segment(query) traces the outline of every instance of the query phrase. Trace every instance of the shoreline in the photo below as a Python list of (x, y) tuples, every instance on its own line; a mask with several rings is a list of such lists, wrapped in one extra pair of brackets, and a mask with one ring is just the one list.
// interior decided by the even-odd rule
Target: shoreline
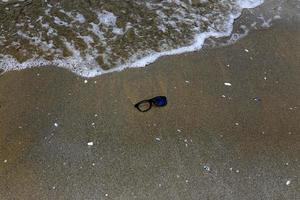
[[(53, 61), (53, 62), (58, 64), (56, 65), (48, 64), (43, 64), (40, 66), (27, 67), (28, 63), (26, 62), (20, 64), (20, 69), (16, 69), (3, 72), (0, 71), (0, 75), (3, 75), (4, 73), (30, 69), (35, 68), (51, 67), (55, 67), (63, 69), (67, 69), (78, 76), (86, 78), (91, 78), (101, 76), (105, 74), (116, 73), (132, 68), (134, 69), (147, 67), (163, 57), (174, 56), (185, 54), (198, 52), (206, 49), (217, 48), (224, 46), (232, 45), (239, 40), (247, 36), (250, 32), (264, 29), (269, 28), (275, 23), (280, 23), (282, 17), (285, 20), (295, 20), (297, 21), (300, 17), (294, 17), (294, 15), (297, 15), (295, 9), (288, 7), (290, 6), (280, 4), (280, 0), (270, 0), (269, 2), (265, 2), (253, 8), (244, 8), (238, 18), (235, 18), (234, 22), (232, 26), (232, 31), (229, 36), (215, 37), (211, 36), (209, 37), (205, 37), (203, 43), (202, 41), (200, 47), (194, 47), (198, 50), (188, 50), (184, 51), (180, 49), (193, 48), (197, 42), (190, 46), (184, 46), (179, 48), (164, 52), (159, 52), (153, 55), (146, 56), (141, 59), (135, 61), (130, 64), (126, 64), (106, 70), (100, 69), (100, 71), (95, 70), (87, 72), (75, 72), (65, 67), (62, 60)], [(52, 61), (40, 60), (39, 59), (34, 62), (41, 63), (46, 62), (51, 64)], [(280, 12), (274, 9), (278, 7), (283, 8)], [(273, 3), (274, 11), (268, 11), (272, 6)], [(76, 62), (71, 57), (69, 62)], [(288, 2), (292, 4), (296, 2)], [(210, 33), (213, 35), (216, 33)], [(82, 73), (81, 75), (78, 73)], [(146, 63), (148, 64), (141, 64)]]
[[(36, 59), (31, 59), (22, 63), (20, 63), (16, 60), (14, 58), (8, 61), (8, 57), (6, 55), (4, 56), (6, 60), (2, 63), (7, 68), (12, 68), (13, 65), (18, 66), (17, 68), (9, 71), (17, 71), (37, 67), (42, 67), (53, 66), (70, 70), (71, 71), (79, 76), (90, 78), (103, 75), (104, 74), (122, 71), (129, 68), (141, 68), (146, 67), (150, 64), (155, 62), (162, 57), (168, 56), (172, 56), (177, 55), (199, 51), (206, 45), (207, 47), (207, 40), (212, 41), (224, 41), (223, 45), (230, 45), (226, 42), (232, 43), (229, 41), (225, 41), (228, 39), (234, 34), (233, 31), (238, 23), (237, 19), (241, 18), (242, 15), (244, 11), (249, 9), (252, 10), (260, 9), (262, 7), (263, 3), (261, 4), (254, 4), (253, 7), (249, 5), (245, 4), (239, 15), (235, 15), (231, 14), (230, 20), (226, 24), (226, 31), (220, 32), (216, 32), (210, 31), (202, 33), (195, 35), (195, 39), (191, 45), (183, 46), (173, 49), (167, 51), (157, 52), (143, 57), (139, 59), (134, 59), (130, 58), (129, 60), (134, 60), (136, 61), (130, 61), (121, 65), (105, 70), (100, 67), (92, 67), (93, 69), (83, 69), (78, 72), (78, 64), (83, 65), (88, 68), (91, 68), (88, 66), (95, 66), (98, 64), (93, 61), (87, 61), (85, 58), (78, 60), (74, 56), (69, 58), (61, 59), (54, 59), (53, 61), (49, 61), (42, 58)], [(252, 19), (256, 18), (256, 21), (258, 16), (252, 17)], [(70, 62), (71, 64), (73, 66), (68, 66)], [(244, 16), (242, 18), (246, 17)]]

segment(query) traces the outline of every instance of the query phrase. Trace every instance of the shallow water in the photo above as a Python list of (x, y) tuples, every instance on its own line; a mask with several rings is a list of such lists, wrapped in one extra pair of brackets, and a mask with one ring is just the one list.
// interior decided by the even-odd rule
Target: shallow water
[(65, 0), (60, 1), (54, 0), (0, 0), (0, 68), (7, 71), (37, 66), (52, 65), (66, 68), (80, 75), (89, 77), (112, 71), (120, 70), (127, 67), (139, 67), (144, 66), (154, 61), (161, 56), (193, 51), (201, 48), (206, 38), (228, 36), (231, 32), (234, 19), (240, 15), (243, 8), (252, 8), (262, 4), (264, 0), (138, 0), (98, 0), (77, 0), (73, 1)]

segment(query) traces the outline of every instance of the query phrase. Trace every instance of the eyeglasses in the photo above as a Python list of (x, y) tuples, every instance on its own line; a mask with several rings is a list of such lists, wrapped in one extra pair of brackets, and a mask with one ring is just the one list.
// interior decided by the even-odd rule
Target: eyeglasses
[(135, 107), (141, 112), (145, 112), (149, 111), (152, 107), (152, 103), (153, 104), (158, 107), (162, 107), (167, 105), (167, 98), (164, 96), (158, 96), (156, 97), (155, 97), (151, 99), (141, 101), (135, 104)]

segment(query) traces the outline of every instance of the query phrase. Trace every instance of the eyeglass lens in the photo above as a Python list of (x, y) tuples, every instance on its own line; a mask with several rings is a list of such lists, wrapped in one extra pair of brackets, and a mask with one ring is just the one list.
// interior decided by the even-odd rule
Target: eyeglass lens
[(137, 105), (137, 106), (140, 111), (144, 112), (150, 109), (151, 107), (151, 103), (148, 101), (144, 101), (140, 103)]

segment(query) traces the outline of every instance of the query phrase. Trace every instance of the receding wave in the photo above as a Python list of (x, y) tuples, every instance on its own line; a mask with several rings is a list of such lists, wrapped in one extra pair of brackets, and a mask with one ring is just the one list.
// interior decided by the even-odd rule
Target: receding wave
[(161, 56), (181, 53), (200, 49), (206, 38), (227, 36), (231, 33), (234, 20), (241, 14), (242, 9), (255, 7), (261, 4), (264, 0), (113, 0), (72, 0), (64, 0), (60, 1), (54, 0), (1, 0), (0, 5), (0, 68), (6, 71), (22, 69), (39, 66), (53, 65), (66, 68), (79, 75), (89, 77), (130, 67), (142, 67), (154, 61)]

